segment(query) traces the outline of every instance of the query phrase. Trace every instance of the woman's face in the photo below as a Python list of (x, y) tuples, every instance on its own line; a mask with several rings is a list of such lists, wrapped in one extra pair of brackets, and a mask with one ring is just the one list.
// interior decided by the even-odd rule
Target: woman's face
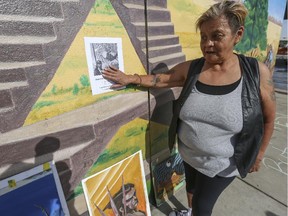
[(226, 60), (233, 55), (233, 51), (234, 47), (240, 40), (244, 30), (241, 26), (236, 33), (233, 33), (230, 27), (227, 19), (223, 16), (218, 19), (212, 20), (207, 21), (202, 24), (200, 28), (200, 34), (201, 38), (200, 45), (205, 60), (212, 64), (217, 64), (221, 63)]

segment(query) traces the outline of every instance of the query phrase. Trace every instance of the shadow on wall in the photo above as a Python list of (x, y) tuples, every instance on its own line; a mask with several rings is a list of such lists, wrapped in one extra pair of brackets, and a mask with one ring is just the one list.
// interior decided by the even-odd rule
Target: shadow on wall
[[(13, 172), (13, 175), (30, 169), (36, 166), (52, 161), (54, 158), (53, 154), (60, 148), (60, 141), (58, 138), (52, 137), (46, 137), (36, 144), (35, 149), (35, 153), (34, 157), (35, 159), (34, 163), (25, 163), (21, 162), (14, 164), (11, 165), (6, 171), (1, 174), (0, 179), (8, 178)], [(61, 183), (64, 194), (67, 199), (71, 193), (71, 186), (69, 182), (72, 174), (72, 172), (69, 168), (68, 164), (64, 161), (59, 161), (55, 163), (57, 170)]]
[(265, 211), (265, 215), (268, 216), (280, 216), (274, 213), (269, 211)]
[[(175, 100), (175, 96), (172, 90), (167, 88), (168, 89), (158, 89), (150, 91), (150, 94), (154, 96), (155, 100), (155, 109), (151, 111), (150, 123), (149, 130), (152, 131), (158, 130), (152, 122), (164, 125), (169, 126), (172, 119), (172, 108), (173, 100)], [(146, 145), (146, 152), (149, 148), (150, 155), (158, 154), (157, 149), (153, 149), (154, 140), (158, 138), (151, 136), (151, 131), (150, 133), (149, 142), (146, 138), (146, 143), (151, 143)], [(164, 73), (169, 70), (168, 66), (164, 63), (159, 63), (151, 72), (151, 74), (155, 74)], [(162, 213), (166, 215), (173, 210), (167, 202), (163, 202), (160, 208), (158, 208)], [(172, 204), (179, 209), (185, 209), (185, 206), (174, 197), (176, 196), (172, 196), (168, 198)], [(154, 194), (153, 185), (151, 185), (151, 194), (149, 198), (153, 205), (156, 205), (155, 195)], [(160, 151), (169, 152), (168, 145), (168, 132), (167, 137), (166, 141), (167, 141), (165, 148)], [(149, 162), (147, 156), (146, 158), (149, 163), (150, 167), (151, 179), (152, 179), (152, 175), (151, 156)], [(164, 96), (157, 96), (159, 92), (165, 90)], [(165, 159), (171, 155), (168, 153)], [(173, 194), (175, 192), (170, 192)], [(172, 178), (171, 181), (172, 186)], [(151, 183), (153, 184), (152, 180)]]
[(169, 69), (167, 65), (168, 64), (162, 63), (157, 64), (153, 69), (152, 68), (151, 74), (158, 74), (167, 72)]
[(35, 149), (34, 148), (35, 152), (34, 159), (35, 157), (34, 163), (27, 163), (19, 162), (11, 165), (5, 172), (1, 173), (0, 179), (3, 179), (16, 174), (22, 172), (49, 161), (53, 161), (53, 153), (57, 151), (60, 147), (60, 143), (59, 139), (52, 137), (46, 137), (36, 144)]

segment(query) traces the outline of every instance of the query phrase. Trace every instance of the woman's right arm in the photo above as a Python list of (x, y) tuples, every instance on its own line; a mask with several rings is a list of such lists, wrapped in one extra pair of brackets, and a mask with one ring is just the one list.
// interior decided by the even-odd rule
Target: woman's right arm
[(165, 73), (158, 74), (154, 75), (140, 75), (136, 74), (132, 75), (127, 75), (125, 74), (121, 71), (116, 68), (113, 67), (105, 68), (102, 73), (103, 77), (106, 79), (113, 81), (115, 84), (112, 85), (111, 88), (117, 88), (130, 84), (134, 84), (139, 85), (145, 87), (166, 88), (173, 87), (178, 87), (183, 86), (184, 82), (185, 82), (191, 61), (187, 61), (179, 64), (169, 70)]

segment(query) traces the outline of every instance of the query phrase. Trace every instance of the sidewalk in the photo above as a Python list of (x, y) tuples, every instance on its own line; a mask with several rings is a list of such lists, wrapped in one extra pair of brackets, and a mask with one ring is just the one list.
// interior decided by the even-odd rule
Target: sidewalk
[[(288, 125), (287, 114), (287, 94), (276, 92), (277, 107), (277, 111), (273, 136), (262, 163), (262, 167), (259, 172), (248, 175), (245, 179), (237, 178), (234, 181), (222, 194), (214, 207), (213, 216), (287, 216), (287, 158), (288, 154), (287, 147), (287, 129)], [(168, 215), (172, 208), (182, 209), (187, 207), (187, 203), (185, 187), (182, 187), (169, 201), (163, 204), (158, 208), (151, 206), (151, 216), (161, 216)]]

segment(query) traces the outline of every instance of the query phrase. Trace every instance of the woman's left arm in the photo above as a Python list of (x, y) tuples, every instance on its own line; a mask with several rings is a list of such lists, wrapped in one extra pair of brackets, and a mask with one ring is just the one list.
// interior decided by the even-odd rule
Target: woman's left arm
[(259, 61), (260, 79), (260, 86), (262, 105), (262, 109), (264, 121), (264, 132), (262, 140), (262, 143), (257, 157), (255, 163), (250, 170), (250, 172), (254, 172), (259, 170), (260, 169), (260, 165), (273, 133), (274, 128), (274, 124), (276, 109), (276, 98), (274, 90), (274, 86), (272, 78), (272, 74), (264, 63), (260, 62)]

